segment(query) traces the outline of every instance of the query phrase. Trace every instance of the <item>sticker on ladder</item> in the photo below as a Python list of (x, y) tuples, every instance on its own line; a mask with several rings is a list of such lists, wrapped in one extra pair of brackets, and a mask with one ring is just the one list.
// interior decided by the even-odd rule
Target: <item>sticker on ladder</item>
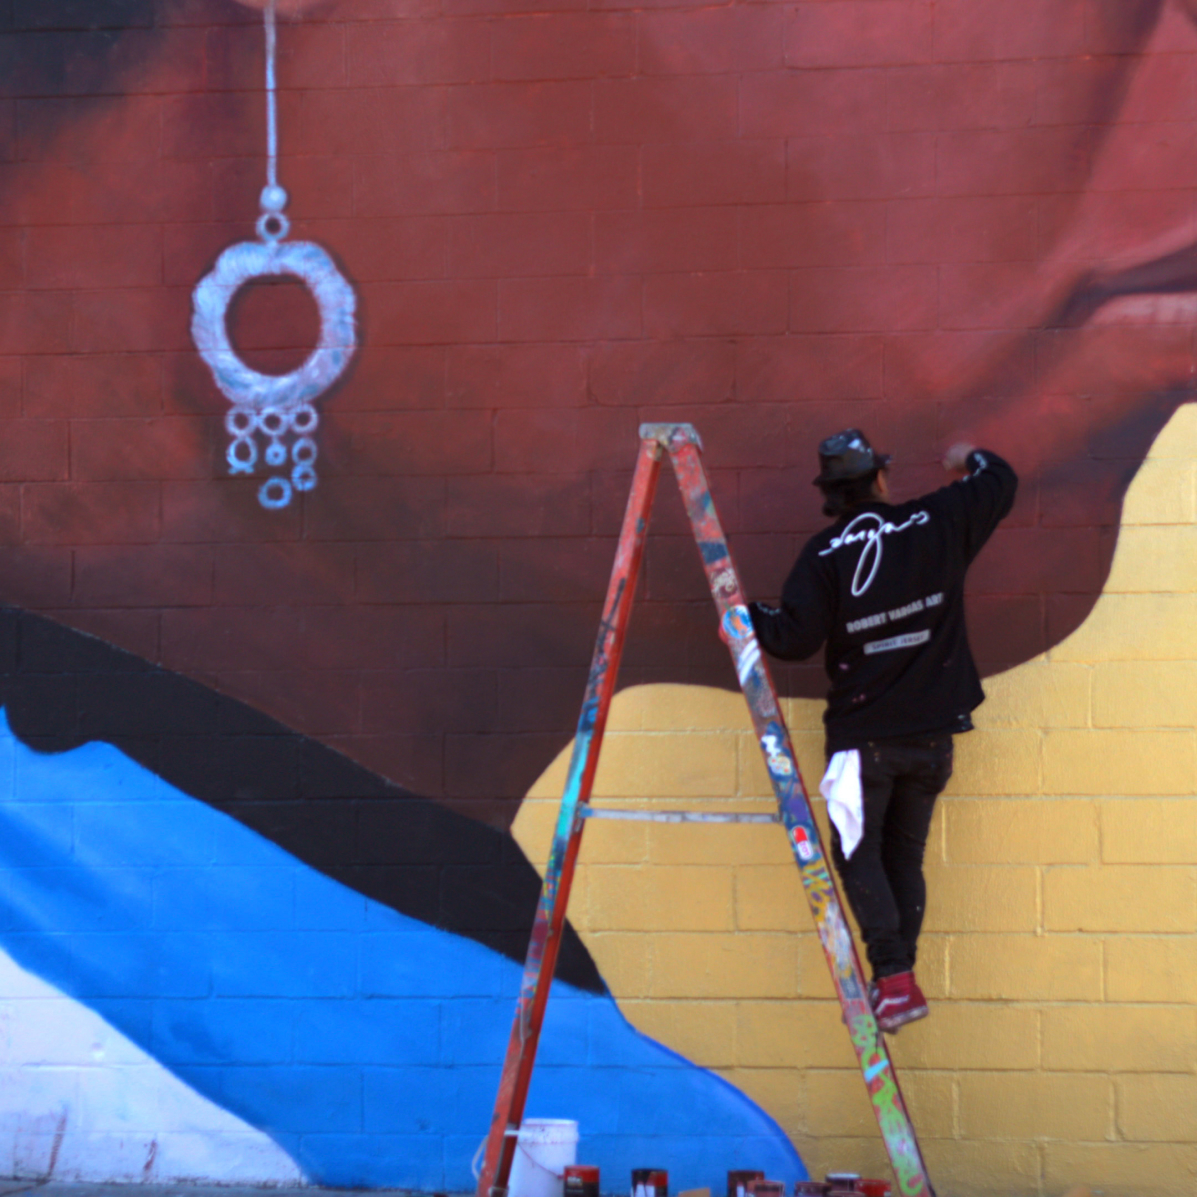
[[(723, 570), (712, 578), (710, 584), (712, 592), (716, 595), (723, 593), (730, 595), (734, 594), (737, 588), (737, 578), (734, 570), (729, 568)], [(747, 610), (744, 608), (738, 607), (734, 610)]]
[(722, 618), (722, 625), (725, 635), (731, 640), (740, 640), (749, 637), (753, 630), (750, 615), (747, 607), (743, 605), (737, 605), (727, 609)]
[(815, 855), (815, 850), (806, 829), (800, 825), (793, 827), (791, 837), (795, 851), (801, 860), (807, 862), (813, 859)]
[(766, 758), (767, 767), (771, 775), (777, 775), (788, 779), (793, 776), (794, 768), (788, 755), (785, 751), (784, 741), (781, 735), (774, 731), (770, 731), (761, 737), (761, 746)]
[(749, 678), (754, 670), (761, 660), (761, 651), (757, 642), (753, 639), (739, 644), (736, 654), (736, 670), (739, 683), (742, 687), (746, 686)]

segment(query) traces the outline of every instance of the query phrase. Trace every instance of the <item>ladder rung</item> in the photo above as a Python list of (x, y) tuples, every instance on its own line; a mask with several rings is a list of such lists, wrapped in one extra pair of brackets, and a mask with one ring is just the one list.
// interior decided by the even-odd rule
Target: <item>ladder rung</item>
[(672, 811), (598, 808), (585, 804), (579, 804), (580, 817), (635, 821), (647, 821), (668, 823), (753, 824), (767, 824), (780, 822), (779, 815), (766, 813), (709, 812), (695, 811)]

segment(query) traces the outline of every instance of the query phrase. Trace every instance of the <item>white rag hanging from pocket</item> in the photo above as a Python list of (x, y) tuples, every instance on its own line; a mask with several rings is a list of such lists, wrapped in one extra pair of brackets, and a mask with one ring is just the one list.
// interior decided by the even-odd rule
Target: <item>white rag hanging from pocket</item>
[(831, 758), (820, 784), (820, 792), (827, 801), (829, 816), (839, 833), (844, 858), (849, 860), (863, 837), (864, 820), (860, 754), (858, 750), (837, 751)]

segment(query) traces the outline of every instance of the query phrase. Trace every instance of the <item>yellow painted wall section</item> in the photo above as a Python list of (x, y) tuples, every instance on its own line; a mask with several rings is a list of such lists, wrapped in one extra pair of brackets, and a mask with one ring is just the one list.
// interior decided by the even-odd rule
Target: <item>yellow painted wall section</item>
[[(975, 732), (957, 739), (957, 772), (939, 806), (928, 846), (929, 905), (918, 970), (933, 1013), (890, 1041), (935, 1184), (943, 1197), (1046, 1197), (1083, 1183), (1110, 1197), (1181, 1197), (1197, 1191), (1197, 647), (1197, 409), (1185, 408), (1166, 427), (1128, 493), (1116, 555), (1105, 592), (1083, 627), (1047, 655), (988, 681)], [(832, 1167), (888, 1176), (886, 1162), (784, 834), (773, 826), (686, 826), (600, 822), (588, 825), (570, 914), (632, 1023), (742, 1088), (779, 1119), (816, 1175)], [(741, 695), (691, 687), (648, 685), (623, 692), (615, 699), (594, 795), (608, 804), (769, 811), (774, 804)], [(529, 857), (544, 867), (569, 751), (538, 779), (514, 831)], [(793, 699), (784, 706), (808, 787), (815, 790), (823, 767), (820, 702)]]

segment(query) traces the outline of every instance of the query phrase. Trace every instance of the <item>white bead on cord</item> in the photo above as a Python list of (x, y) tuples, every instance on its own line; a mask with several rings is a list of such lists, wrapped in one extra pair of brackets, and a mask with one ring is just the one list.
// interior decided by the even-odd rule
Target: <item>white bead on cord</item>
[[(277, 180), (276, 33), (275, 0), (270, 0), (265, 10), (267, 121), (267, 182), (260, 195), (261, 212), (255, 228), (260, 241), (237, 243), (222, 252), (211, 272), (200, 281), (193, 294), (192, 337), (199, 352), (211, 370), (217, 386), (233, 406), (224, 421), (231, 439), (226, 455), (231, 474), (253, 474), (259, 461), (258, 437), (267, 442), (261, 456), (269, 469), (291, 468), (284, 476), (270, 476), (257, 492), (260, 504), (270, 510), (288, 506), (295, 491), (308, 492), (317, 485), (315, 432), (320, 420), (313, 402), (339, 380), (356, 350), (356, 295), (324, 248), (309, 242), (284, 242), (291, 226), (284, 212), (289, 196)], [(241, 360), (228, 337), (227, 314), (234, 296), (250, 280), (285, 275), (295, 276), (311, 291), (320, 315), (320, 334), (317, 346), (299, 368), (283, 376), (266, 375), (252, 369)]]

